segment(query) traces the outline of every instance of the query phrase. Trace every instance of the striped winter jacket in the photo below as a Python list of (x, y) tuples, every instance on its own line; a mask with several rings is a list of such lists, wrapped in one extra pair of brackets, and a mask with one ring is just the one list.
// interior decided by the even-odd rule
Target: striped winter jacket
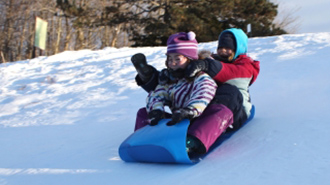
[(190, 108), (194, 113), (194, 117), (200, 116), (204, 110), (214, 97), (217, 87), (217, 85), (211, 77), (205, 73), (200, 73), (202, 74), (196, 76), (193, 81), (190, 82), (185, 79), (179, 79), (176, 83), (172, 84), (162, 85), (158, 85), (155, 90), (150, 92), (147, 98), (147, 108), (146, 106), (148, 112), (158, 109), (164, 111), (164, 106), (168, 105), (172, 112), (178, 109), (183, 108)]

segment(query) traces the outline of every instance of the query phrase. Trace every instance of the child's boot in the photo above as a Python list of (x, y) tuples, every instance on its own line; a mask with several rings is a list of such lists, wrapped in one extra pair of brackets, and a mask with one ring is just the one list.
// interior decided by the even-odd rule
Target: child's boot
[(199, 139), (191, 135), (188, 135), (186, 139), (186, 150), (188, 154), (188, 155), (195, 154), (201, 154), (205, 152), (204, 146), (203, 145)]

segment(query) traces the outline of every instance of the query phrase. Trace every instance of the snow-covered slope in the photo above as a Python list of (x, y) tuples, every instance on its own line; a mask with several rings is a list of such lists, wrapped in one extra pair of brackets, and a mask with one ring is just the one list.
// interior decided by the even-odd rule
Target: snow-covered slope
[[(166, 47), (112, 48), (96, 51), (85, 50), (64, 52), (56, 55), (0, 65), (0, 185), (41, 184), (67, 185), (80, 184), (144, 184), (187, 184), (192, 185), (207, 184), (254, 185), (259, 184), (276, 185), (280, 184), (321, 185), (330, 183), (330, 133), (330, 81), (330, 33), (315, 33), (256, 38), (249, 39), (249, 55), (261, 62), (261, 72), (256, 82), (251, 88), (252, 101), (256, 107), (256, 118), (248, 125), (240, 130), (230, 139), (217, 148), (201, 162), (196, 165), (177, 165), (126, 163), (120, 160), (117, 151), (120, 144), (133, 131), (136, 111), (145, 105), (146, 93), (136, 85), (134, 79), (136, 72), (130, 61), (130, 56), (141, 51), (146, 55), (149, 63), (160, 69), (164, 67)], [(199, 48), (215, 51), (216, 42), (200, 43)]]

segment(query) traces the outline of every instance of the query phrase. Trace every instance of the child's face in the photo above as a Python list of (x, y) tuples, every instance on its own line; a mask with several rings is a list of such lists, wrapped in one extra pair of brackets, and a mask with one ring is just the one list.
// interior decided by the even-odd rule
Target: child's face
[(217, 49), (217, 54), (221, 57), (225, 58), (229, 58), (233, 53), (234, 51), (231, 49), (222, 47)]
[(186, 67), (189, 63), (189, 59), (186, 57), (180, 54), (176, 53), (170, 53), (169, 55), (168, 53), (167, 61), (168, 67), (174, 70), (176, 70), (180, 68), (183, 69), (187, 68)]

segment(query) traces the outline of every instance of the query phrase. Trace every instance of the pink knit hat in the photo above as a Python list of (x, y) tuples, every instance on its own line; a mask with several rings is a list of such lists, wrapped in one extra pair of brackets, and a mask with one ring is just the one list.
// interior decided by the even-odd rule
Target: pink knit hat
[(183, 32), (181, 32), (177, 33), (170, 36), (167, 41), (167, 54), (172, 53), (177, 53), (181, 54), (190, 59), (197, 60), (198, 58), (198, 43), (196, 39), (195, 40), (196, 34), (193, 32), (191, 31), (187, 33)]

